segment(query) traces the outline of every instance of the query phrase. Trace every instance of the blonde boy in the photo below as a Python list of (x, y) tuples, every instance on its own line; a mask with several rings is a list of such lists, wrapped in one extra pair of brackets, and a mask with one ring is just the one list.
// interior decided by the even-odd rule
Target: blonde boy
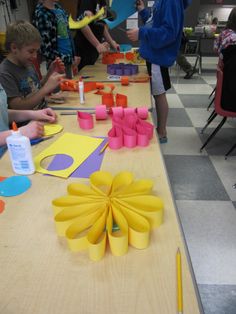
[(54, 90), (59, 84), (63, 76), (57, 72), (64, 68), (59, 58), (53, 62), (45, 78), (41, 83), (32, 62), (33, 59), (37, 58), (37, 52), (40, 46), (41, 39), (38, 30), (28, 22), (24, 21), (18, 21), (9, 25), (8, 25), (6, 33), (6, 49), (8, 53), (7, 57), (0, 65), (0, 81), (7, 95), (9, 108), (18, 110), (21, 109), (37, 109), (47, 107), (47, 104), (44, 97)]

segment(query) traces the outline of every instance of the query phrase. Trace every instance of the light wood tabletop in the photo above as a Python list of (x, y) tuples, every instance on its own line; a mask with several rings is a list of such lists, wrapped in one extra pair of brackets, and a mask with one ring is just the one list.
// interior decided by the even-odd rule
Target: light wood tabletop
[[(183, 301), (184, 313), (201, 313), (201, 307), (184, 240), (173, 200), (163, 158), (155, 135), (149, 146), (144, 148), (137, 147), (133, 149), (124, 148), (114, 151), (107, 147), (101, 169), (115, 174), (124, 170), (131, 171), (137, 179), (146, 178), (154, 180), (154, 193), (164, 200), (164, 221), (162, 225), (152, 231), (149, 247), (143, 251), (130, 247), (127, 254), (121, 257), (113, 256), (108, 247), (104, 257), (100, 262), (94, 262), (89, 259), (87, 251), (76, 253), (70, 252), (65, 239), (57, 236), (53, 220), (53, 213), (51, 203), (53, 199), (66, 194), (66, 188), (69, 183), (78, 181), (88, 183), (87, 179), (71, 178), (63, 179), (36, 173), (30, 176), (33, 186), (25, 193), (15, 197), (3, 198), (6, 204), (6, 208), (0, 217), (0, 314), (57, 314), (112, 313), (139, 314), (150, 313), (171, 314), (177, 312), (176, 253), (178, 247), (182, 254)], [(71, 132), (83, 135), (98, 136), (106, 136), (111, 126), (111, 120), (95, 122), (95, 128), (89, 131), (84, 131), (79, 128), (76, 116), (64, 116), (58, 115), (58, 122), (64, 126), (63, 132)], [(150, 101), (149, 83), (142, 85), (138, 84), (128, 87), (117, 86), (116, 91), (126, 89), (131, 106), (149, 105)], [(0, 161), (0, 176), (13, 176), (7, 152)], [(57, 133), (54, 138), (33, 146), (33, 155), (36, 155), (62, 135)], [(87, 97), (86, 105), (90, 106), (98, 103), (97, 96), (92, 93)], [(68, 94), (67, 103), (74, 106), (78, 95)]]

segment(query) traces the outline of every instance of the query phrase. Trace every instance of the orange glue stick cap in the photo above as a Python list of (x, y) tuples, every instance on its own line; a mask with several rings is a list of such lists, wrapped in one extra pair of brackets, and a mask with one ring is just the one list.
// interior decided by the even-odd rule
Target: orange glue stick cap
[(14, 131), (18, 131), (18, 129), (17, 125), (15, 121), (13, 121), (12, 124), (12, 130)]

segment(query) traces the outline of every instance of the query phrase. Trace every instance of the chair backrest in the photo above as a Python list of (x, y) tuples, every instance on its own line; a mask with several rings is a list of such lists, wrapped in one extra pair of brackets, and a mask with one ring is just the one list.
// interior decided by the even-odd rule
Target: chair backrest
[(217, 66), (217, 79), (215, 97), (214, 103), (215, 107), (215, 110), (217, 114), (225, 117), (236, 117), (236, 112), (228, 111), (223, 109), (221, 100), (222, 96), (223, 77), (223, 71), (221, 67)]
[(189, 39), (185, 44), (184, 50), (184, 54), (187, 55), (198, 55), (199, 53), (200, 43), (199, 39)]

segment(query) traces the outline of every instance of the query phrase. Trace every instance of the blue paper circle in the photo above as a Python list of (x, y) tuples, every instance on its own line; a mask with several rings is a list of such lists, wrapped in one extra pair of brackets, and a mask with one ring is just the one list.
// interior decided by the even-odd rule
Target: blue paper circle
[(7, 178), (1, 182), (0, 183), (0, 195), (3, 196), (7, 197), (14, 196), (21, 194), (25, 192), (29, 189), (31, 185), (31, 181), (28, 177), (24, 176), (13, 176), (8, 178)]

